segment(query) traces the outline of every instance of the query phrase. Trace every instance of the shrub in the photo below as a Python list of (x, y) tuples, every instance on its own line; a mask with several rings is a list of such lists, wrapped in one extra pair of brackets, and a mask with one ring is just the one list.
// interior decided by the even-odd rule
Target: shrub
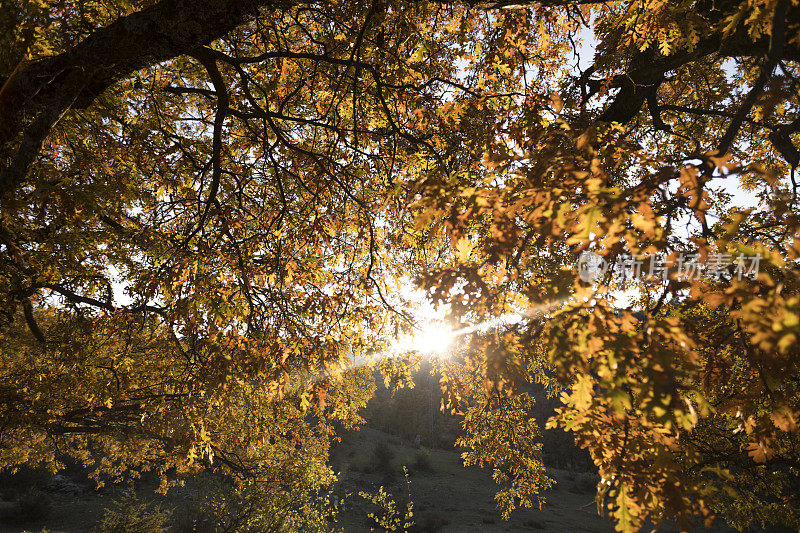
[(18, 496), (13, 504), (4, 508), (0, 516), (4, 520), (15, 522), (30, 522), (39, 520), (49, 515), (52, 510), (52, 499), (46, 494), (35, 488), (30, 488)]
[(102, 520), (96, 529), (97, 533), (161, 533), (166, 531), (170, 513), (159, 506), (148, 502), (141, 502), (133, 490), (129, 490), (118, 500), (114, 502), (114, 508), (107, 509)]
[(288, 486), (279, 480), (274, 481), (259, 480), (237, 485), (232, 480), (214, 476), (206, 476), (198, 480), (192, 495), (174, 513), (170, 533), (208, 533), (220, 531), (253, 532), (269, 532), (302, 531), (306, 533), (331, 531), (328, 522), (336, 519), (338, 502), (329, 491), (309, 491), (301, 486)]
[(441, 515), (434, 513), (429, 513), (423, 518), (419, 527), (419, 531), (423, 533), (435, 533), (439, 531), (445, 526), (449, 525), (449, 521)]
[(202, 500), (192, 499), (185, 504), (174, 511), (171, 531), (174, 533), (202, 533), (215, 531), (215, 527), (214, 520), (208, 514), (206, 507), (206, 502)]
[(591, 493), (596, 492), (599, 479), (597, 475), (592, 474), (588, 473), (584, 473), (579, 477), (578, 482), (578, 486), (581, 491), (587, 493)]
[(375, 512), (369, 513), (368, 518), (372, 520), (378, 527), (386, 531), (400, 531), (405, 532), (410, 530), (414, 526), (413, 513), (413, 502), (409, 501), (405, 504), (396, 502), (392, 499), (391, 495), (385, 492), (382, 485), (376, 494), (371, 494), (363, 491), (359, 493), (360, 496), (375, 505), (377, 509)]
[(18, 507), (18, 519), (22, 521), (35, 521), (46, 517), (52, 512), (53, 504), (51, 497), (37, 489), (33, 488), (25, 492), (19, 499), (17, 503)]
[(531, 528), (536, 529), (546, 529), (546, 524), (545, 522), (538, 520), (532, 519), (525, 522), (524, 525)]
[(32, 489), (45, 486), (52, 474), (48, 471), (42, 468), (22, 467), (15, 471), (7, 469), (0, 472), (0, 493), (3, 499), (10, 501), (16, 501), (20, 499), (28, 492)]
[(395, 454), (392, 448), (385, 441), (380, 441), (375, 446), (372, 451), (370, 463), (374, 471), (386, 474), (390, 474), (394, 472), (392, 464)]
[(434, 470), (431, 460), (430, 453), (426, 450), (418, 450), (415, 455), (414, 461), (412, 466), (415, 471), (426, 472), (433, 472)]

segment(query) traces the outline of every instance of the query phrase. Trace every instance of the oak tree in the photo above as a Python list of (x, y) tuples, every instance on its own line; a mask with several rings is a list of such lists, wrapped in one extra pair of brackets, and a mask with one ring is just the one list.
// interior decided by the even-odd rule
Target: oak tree
[[(800, 223), (795, 172), (800, 159), (800, 4), (792, 0), (680, 0), (463, 2), (235, 0), (28, 1), (0, 5), (0, 251), (1, 467), (43, 462), (57, 468), (66, 455), (93, 465), (98, 481), (144, 470), (159, 471), (166, 485), (177, 476), (216, 464), (243, 483), (267, 483), (293, 503), (334, 479), (325, 457), (336, 427), (358, 425), (359, 411), (373, 391), (368, 370), (353, 365), (383, 353), (415, 320), (399, 290), (411, 279), (448, 308), (453, 327), (465, 334), (454, 357), (439, 361), (445, 409), (464, 414), (464, 462), (492, 466), (502, 512), (539, 503), (550, 483), (540, 459), (540, 429), (529, 416), (533, 400), (524, 384), (539, 382), (563, 404), (547, 425), (571, 431), (599, 468), (598, 507), (626, 531), (673, 518), (683, 527), (719, 516), (740, 528), (756, 523), (800, 524), (798, 485)], [(614, 266), (632, 255), (647, 255), (650, 273), (624, 286), (635, 302), (620, 306), (610, 269), (605, 279), (584, 282), (573, 269), (576, 257), (587, 250)], [(731, 259), (710, 277), (652, 268), (656, 253), (673, 266), (682, 256)], [(413, 359), (382, 359), (386, 380), (407, 381)], [(734, 258), (760, 256), (755, 274), (740, 276)]]

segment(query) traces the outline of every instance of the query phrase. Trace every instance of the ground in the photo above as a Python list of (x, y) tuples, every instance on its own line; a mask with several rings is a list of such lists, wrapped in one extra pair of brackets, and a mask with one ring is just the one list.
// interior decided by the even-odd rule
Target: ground
[[(347, 533), (370, 531), (370, 522), (367, 516), (375, 508), (358, 495), (359, 491), (376, 492), (380, 485), (402, 502), (408, 490), (401, 468), (406, 465), (410, 473), (408, 477), (418, 531), (436, 532), (550, 531), (569, 532), (612, 532), (612, 523), (598, 515), (594, 501), (594, 485), (596, 478), (590, 474), (551, 469), (547, 472), (558, 484), (544, 494), (546, 501), (541, 509), (523, 509), (514, 512), (508, 522), (502, 519), (493, 499), (496, 488), (487, 470), (462, 467), (458, 451), (418, 448), (408, 441), (371, 428), (364, 428), (359, 431), (347, 434), (333, 450), (332, 467), (340, 474), (336, 495), (345, 501), (336, 526)], [(102, 517), (103, 511), (119, 493), (120, 487), (95, 491), (90, 486), (71, 483), (67, 477), (40, 483), (44, 494), (53, 502), (48, 517), (24, 522), (0, 522), (0, 532), (42, 531), (78, 533), (91, 531)], [(195, 496), (190, 484), (173, 490), (165, 497), (155, 497), (161, 504), (179, 511)], [(374, 451), (377, 446), (389, 449), (393, 458), (384, 465), (376, 464)], [(143, 496), (154, 488), (154, 480), (142, 480), (137, 487), (137, 492)], [(427, 457), (428, 469), (420, 469), (418, 455)], [(9, 502), (0, 502), (0, 508), (9, 506)], [(0, 494), (9, 494), (6, 486)], [(714, 531), (731, 531), (720, 527)]]
[[(477, 468), (463, 468), (458, 451), (428, 450), (432, 472), (415, 472), (413, 466), (418, 450), (408, 443), (367, 427), (344, 441), (341, 448), (336, 450), (335, 463), (340, 469), (340, 478), (346, 487), (355, 488), (358, 484), (365, 485), (373, 491), (387, 480), (383, 474), (362, 472), (371, 468), (369, 462), (372, 450), (382, 440), (387, 441), (395, 454), (393, 465), (398, 470), (404, 465), (409, 465), (411, 472), (409, 478), (417, 523), (425, 530), (447, 532), (536, 530), (555, 531), (600, 532), (613, 531), (612, 525), (597, 514), (594, 498), (594, 488), (589, 481), (589, 475), (550, 469), (550, 474), (557, 482), (556, 487), (545, 493), (546, 501), (542, 509), (525, 509), (514, 512), (509, 521), (503, 521), (493, 499), (496, 489), (488, 471)], [(370, 506), (354, 504), (354, 508), (345, 511), (341, 522), (346, 531), (369, 531), (369, 524), (363, 519)], [(405, 490), (405, 481), (401, 473), (390, 484), (391, 492), (402, 495)]]

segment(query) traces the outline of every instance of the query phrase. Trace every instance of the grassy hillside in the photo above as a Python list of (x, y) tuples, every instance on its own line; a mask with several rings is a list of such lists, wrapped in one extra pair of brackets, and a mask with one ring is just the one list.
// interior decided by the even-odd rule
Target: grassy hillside
[[(497, 489), (488, 470), (462, 467), (460, 450), (452, 448), (459, 429), (459, 418), (438, 412), (439, 390), (437, 377), (422, 372), (417, 378), (415, 388), (391, 392), (381, 387), (365, 412), (366, 426), (357, 431), (346, 432), (331, 450), (331, 467), (339, 475), (332, 494), (339, 510), (334, 527), (347, 532), (369, 531), (376, 524), (367, 516), (380, 510), (358, 493), (376, 494), (380, 486), (403, 508), (411, 495), (416, 532), (521, 531), (613, 532), (611, 523), (597, 514), (594, 498), (597, 476), (591, 472), (591, 463), (564, 433), (544, 432), (544, 453), (549, 475), (557, 484), (545, 494), (546, 502), (541, 509), (519, 509), (505, 522), (495, 506), (494, 495)], [(97, 491), (78, 468), (54, 477), (45, 472), (27, 471), (0, 479), (0, 532), (41, 531), (45, 528), (53, 532), (88, 532), (96, 528), (105, 514), (132, 487), (128, 485), (109, 486)], [(215, 530), (206, 524), (202, 509), (204, 498), (221, 482), (213, 474), (187, 480), (185, 486), (173, 488), (164, 496), (154, 494), (156, 479), (146, 476), (132, 485), (144, 505), (158, 506), (170, 515), (165, 522), (173, 533)], [(543, 422), (554, 406), (543, 395), (532, 415)], [(135, 533), (149, 533), (138, 525)]]

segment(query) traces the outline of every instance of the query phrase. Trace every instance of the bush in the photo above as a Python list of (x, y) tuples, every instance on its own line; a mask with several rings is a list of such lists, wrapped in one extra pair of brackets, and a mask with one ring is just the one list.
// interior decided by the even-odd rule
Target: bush
[(174, 533), (202, 533), (215, 531), (215, 526), (213, 518), (209, 516), (206, 506), (206, 502), (201, 500), (193, 499), (188, 502), (174, 511), (171, 531)]
[(40, 488), (45, 486), (52, 475), (50, 472), (43, 468), (33, 467), (23, 467), (12, 473), (10, 469), (3, 470), (0, 474), (0, 493), (3, 499), (10, 501), (16, 501), (20, 499), (28, 492), (32, 489)]
[(537, 529), (546, 529), (546, 523), (542, 521), (533, 519), (532, 519), (525, 522), (524, 525), (530, 528)]
[(578, 480), (578, 486), (581, 491), (587, 493), (592, 493), (596, 492), (599, 479), (598, 475), (587, 473), (583, 473)]
[(162, 533), (167, 530), (167, 524), (170, 513), (159, 506), (148, 502), (140, 501), (133, 490), (128, 490), (119, 500), (115, 501), (113, 509), (107, 509), (102, 520), (96, 529), (97, 533)]
[(52, 498), (48, 495), (36, 489), (30, 489), (18, 499), (19, 515), (19, 519), (26, 521), (34, 521), (47, 517), (52, 511), (53, 505)]
[(308, 533), (330, 531), (328, 520), (335, 520), (338, 503), (329, 492), (305, 490), (301, 487), (288, 487), (279, 481), (275, 482), (260, 480), (238, 486), (223, 478), (204, 476), (198, 480), (189, 498), (174, 511), (170, 533), (208, 533), (220, 531), (257, 532), (301, 531)]
[(412, 467), (415, 471), (426, 472), (433, 472), (434, 470), (431, 460), (430, 453), (426, 450), (420, 450), (416, 452), (414, 460)]
[(392, 474), (394, 471), (392, 464), (395, 454), (392, 448), (385, 442), (382, 441), (376, 444), (372, 451), (370, 463), (374, 471), (386, 474)]
[(377, 507), (377, 510), (368, 514), (368, 518), (372, 520), (378, 527), (386, 531), (398, 531), (407, 532), (414, 526), (413, 513), (413, 503), (409, 496), (406, 502), (397, 502), (385, 491), (382, 485), (374, 495), (363, 491), (358, 493), (361, 497), (370, 502)]
[(418, 531), (422, 533), (436, 533), (449, 524), (447, 519), (436, 513), (431, 513), (423, 516), (421, 523), (418, 527)]
[(35, 488), (31, 488), (18, 496), (12, 507), (5, 509), (2, 514), (2, 518), (9, 521), (20, 522), (30, 522), (42, 519), (49, 515), (53, 506), (51, 497)]

